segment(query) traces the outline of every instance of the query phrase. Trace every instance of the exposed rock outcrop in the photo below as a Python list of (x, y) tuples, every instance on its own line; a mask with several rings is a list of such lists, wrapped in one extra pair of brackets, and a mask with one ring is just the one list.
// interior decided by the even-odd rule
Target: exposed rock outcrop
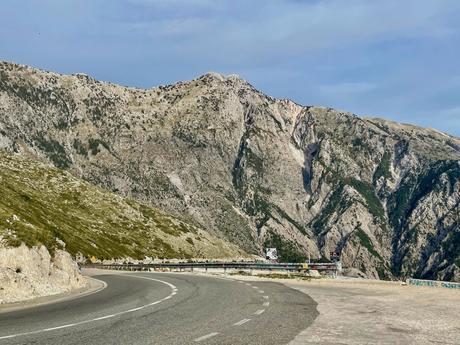
[(260, 252), (265, 245), (278, 246), (284, 260), (299, 260), (308, 255), (328, 258), (331, 252), (339, 252), (345, 266), (351, 266), (371, 277), (402, 277), (412, 275), (424, 278), (458, 279), (460, 262), (459, 202), (460, 198), (460, 140), (438, 131), (376, 119), (363, 119), (352, 114), (327, 108), (301, 106), (289, 100), (277, 100), (260, 93), (239, 77), (208, 74), (194, 80), (145, 90), (123, 87), (98, 81), (83, 75), (65, 76), (3, 62), (0, 66), (0, 147), (49, 162), (101, 187), (156, 205), (165, 210), (178, 214), (251, 252)]
[(77, 265), (72, 259), (69, 253), (62, 250), (57, 250), (52, 258), (47, 249), (43, 246), (31, 248), (22, 245), (15, 248), (0, 248), (0, 304), (21, 301), (33, 298), (57, 294), (66, 292), (85, 287), (88, 283), (86, 278), (82, 276)]

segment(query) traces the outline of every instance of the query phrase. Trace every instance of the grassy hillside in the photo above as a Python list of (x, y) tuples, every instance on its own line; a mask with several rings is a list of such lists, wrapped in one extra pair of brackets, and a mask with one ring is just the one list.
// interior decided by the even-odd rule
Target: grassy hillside
[(124, 198), (93, 186), (61, 170), (0, 151), (0, 236), (6, 244), (16, 246), (23, 242), (30, 246), (43, 243), (51, 250), (65, 245), (65, 249), (73, 255), (80, 253), (85, 257), (110, 258), (119, 258), (123, 257), (142, 258), (146, 256), (161, 258), (189, 258), (193, 257), (210, 258), (236, 257), (244, 254), (235, 246), (227, 243), (196, 227), (190, 225), (162, 212), (133, 200)]

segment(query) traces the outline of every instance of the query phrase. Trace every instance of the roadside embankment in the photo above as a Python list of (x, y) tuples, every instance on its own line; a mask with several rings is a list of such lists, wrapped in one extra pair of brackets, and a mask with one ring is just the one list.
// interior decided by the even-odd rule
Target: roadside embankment
[(60, 249), (55, 251), (53, 258), (44, 246), (30, 248), (24, 245), (17, 247), (0, 247), (0, 305), (3, 304), (29, 300), (34, 298), (59, 294), (69, 292), (75, 290), (84, 288), (88, 286), (88, 280), (82, 276), (77, 265), (72, 259), (69, 253)]

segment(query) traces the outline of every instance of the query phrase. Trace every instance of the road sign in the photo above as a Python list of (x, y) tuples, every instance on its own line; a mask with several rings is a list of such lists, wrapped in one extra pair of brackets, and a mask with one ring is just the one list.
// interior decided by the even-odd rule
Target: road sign
[(265, 249), (266, 253), (266, 259), (269, 260), (278, 260), (278, 256), (277, 249), (275, 248), (267, 248)]

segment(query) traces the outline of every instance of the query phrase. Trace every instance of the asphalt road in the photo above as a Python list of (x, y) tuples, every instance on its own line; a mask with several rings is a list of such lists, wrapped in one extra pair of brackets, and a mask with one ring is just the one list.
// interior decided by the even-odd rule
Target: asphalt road
[(95, 277), (107, 283), (107, 287), (99, 292), (76, 299), (0, 314), (0, 344), (54, 344), (58, 345), (75, 344), (137, 344), (252, 344), (275, 345), (286, 344), (313, 322), (318, 315), (315, 302), (307, 295), (278, 283), (266, 282), (246, 282), (234, 280), (184, 274), (142, 273), (107, 273)]

